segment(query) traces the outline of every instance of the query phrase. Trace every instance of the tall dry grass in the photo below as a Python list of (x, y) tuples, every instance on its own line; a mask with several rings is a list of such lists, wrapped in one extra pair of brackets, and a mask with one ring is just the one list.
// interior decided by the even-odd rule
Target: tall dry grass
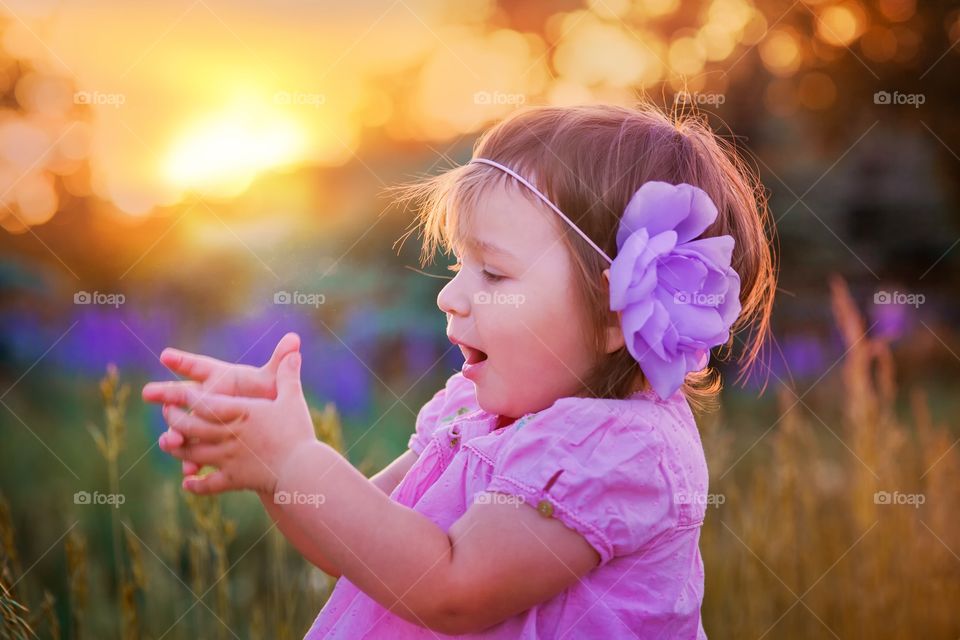
[[(159, 484), (151, 495), (131, 496), (122, 483), (121, 463), (126, 446), (128, 386), (121, 384), (118, 371), (111, 365), (99, 386), (104, 409), (104, 425), (87, 427), (104, 464), (110, 495), (124, 495), (125, 501), (149, 505), (146, 524), (135, 525), (110, 507), (109, 553), (97, 556), (81, 527), (71, 527), (64, 536), (61, 551), (66, 563), (61, 608), (67, 611), (65, 637), (169, 638), (299, 638), (332, 589), (335, 580), (303, 561), (259, 510), (241, 509), (247, 524), (256, 543), (238, 551), (233, 544), (238, 538), (238, 522), (226, 516), (223, 497), (203, 497), (182, 493), (174, 480)], [(12, 515), (4, 495), (0, 497), (0, 640), (63, 637), (56, 601), (49, 589), (36, 596), (18, 554)], [(312, 413), (316, 436), (342, 452), (343, 438), (340, 416), (330, 403), (321, 411)], [(266, 537), (266, 550), (258, 543)], [(132, 468), (128, 460), (122, 466)]]
[(709, 637), (728, 638), (960, 638), (960, 476), (955, 430), (932, 424), (924, 393), (909, 390), (908, 412), (898, 411), (898, 398), (905, 392), (897, 388), (894, 364), (888, 344), (865, 335), (866, 327), (842, 279), (831, 280), (833, 312), (847, 351), (835, 377), (827, 375), (819, 385), (835, 385), (836, 406), (811, 407), (805, 393), (781, 384), (778, 390), (779, 418), (774, 428), (745, 456), (735, 462), (728, 431), (736, 426), (716, 424), (704, 437), (711, 473), (711, 491), (724, 497), (722, 506), (708, 511), (701, 542), (706, 569), (704, 624)]
[[(732, 438), (745, 425), (725, 425), (722, 419), (705, 424), (703, 437), (712, 475), (711, 489), (724, 503), (709, 509), (701, 540), (706, 572), (705, 627), (710, 638), (957, 638), (960, 634), (960, 531), (957, 527), (960, 504), (960, 449), (948, 427), (933, 424), (923, 391), (898, 389), (891, 352), (885, 343), (864, 335), (866, 326), (842, 280), (832, 281), (833, 313), (848, 350), (839, 366), (819, 383), (834, 392), (815, 396), (780, 385), (778, 418), (768, 433), (746, 452)], [(82, 526), (71, 530), (64, 540), (65, 569), (62, 610), (69, 611), (62, 630), (50, 590), (33, 588), (17, 554), (11, 513), (0, 495), (0, 639), (45, 637), (206, 638), (300, 638), (335, 582), (302, 560), (258, 511), (225, 509), (230, 497), (202, 498), (185, 495), (169, 480), (136, 500), (152, 505), (139, 524), (112, 515), (113, 544), (98, 557)], [(103, 458), (111, 491), (121, 491), (116, 467), (124, 452), (126, 394), (113, 368), (101, 383), (106, 425), (93, 433)], [(337, 411), (330, 405), (313, 414), (317, 436), (342, 450), (343, 436)], [(767, 425), (752, 425), (761, 433)]]

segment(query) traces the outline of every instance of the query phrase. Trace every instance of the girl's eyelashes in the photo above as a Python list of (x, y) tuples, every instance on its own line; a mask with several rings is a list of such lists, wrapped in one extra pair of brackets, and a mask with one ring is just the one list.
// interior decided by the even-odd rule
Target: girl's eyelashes
[(496, 283), (502, 281), (504, 278), (504, 276), (498, 276), (500, 275), (493, 274), (484, 269), (482, 272), (482, 277), (487, 281), (491, 283)]
[[(492, 283), (497, 283), (507, 278), (490, 272), (485, 269), (481, 269), (481, 275), (485, 281)], [(459, 272), (463, 266), (462, 262), (459, 261), (454, 264), (447, 267), (448, 270), (455, 273)]]

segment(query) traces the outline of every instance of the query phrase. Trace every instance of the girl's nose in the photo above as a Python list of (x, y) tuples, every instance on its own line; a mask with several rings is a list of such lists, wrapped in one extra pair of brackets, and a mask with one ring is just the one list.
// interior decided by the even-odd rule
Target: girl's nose
[(469, 299), (458, 282), (459, 278), (459, 274), (448, 282), (439, 293), (437, 299), (437, 304), (440, 310), (446, 314), (450, 314), (460, 316), (467, 316), (470, 310)]

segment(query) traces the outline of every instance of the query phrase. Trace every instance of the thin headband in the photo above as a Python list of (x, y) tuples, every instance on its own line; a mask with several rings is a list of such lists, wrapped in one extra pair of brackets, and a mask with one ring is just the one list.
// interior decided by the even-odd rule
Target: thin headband
[(471, 159), (470, 163), (480, 163), (492, 166), (510, 175), (523, 184), (556, 213), (576, 232), (598, 252), (608, 263), (612, 264), (613, 260), (595, 243), (567, 216), (545, 195), (536, 187), (536, 186), (513, 170), (499, 163), (489, 159), (479, 157)]

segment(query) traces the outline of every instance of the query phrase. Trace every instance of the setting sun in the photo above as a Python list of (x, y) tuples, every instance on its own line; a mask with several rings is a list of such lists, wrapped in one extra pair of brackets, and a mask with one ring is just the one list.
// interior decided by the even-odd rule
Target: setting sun
[(191, 127), (178, 137), (166, 159), (163, 169), (164, 175), (173, 185), (185, 189), (192, 189), (207, 195), (226, 197), (237, 195), (247, 188), (256, 175), (264, 171), (294, 164), (302, 160), (307, 134), (301, 126), (283, 114), (271, 114), (255, 119), (248, 114), (237, 113), (210, 118)]

